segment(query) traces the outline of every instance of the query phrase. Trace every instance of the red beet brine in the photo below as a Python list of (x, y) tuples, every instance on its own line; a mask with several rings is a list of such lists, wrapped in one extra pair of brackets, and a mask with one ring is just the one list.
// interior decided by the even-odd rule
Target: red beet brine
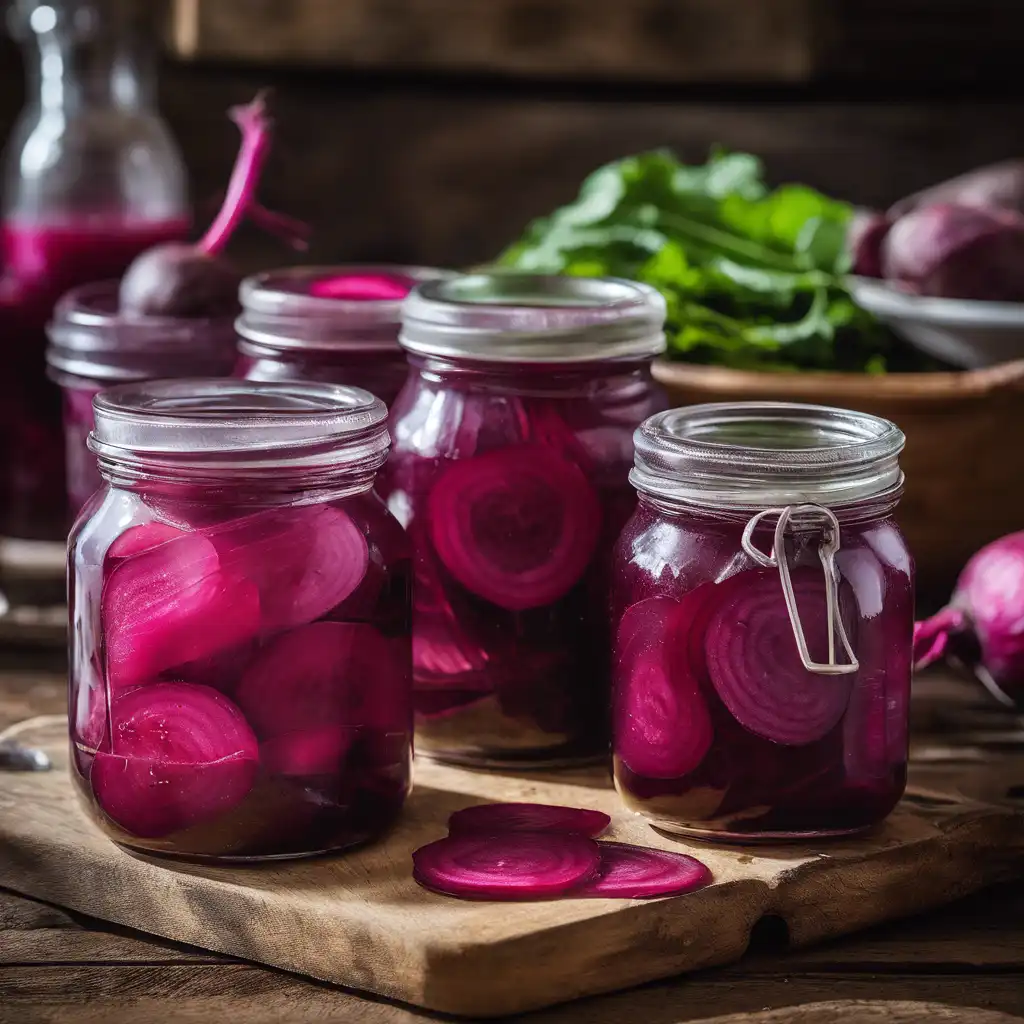
[(889, 421), (844, 410), (779, 403), (693, 406), (656, 415), (637, 430), (633, 482), (641, 500), (616, 546), (612, 601), (614, 640), (613, 742), (615, 783), (626, 804), (666, 831), (729, 841), (770, 840), (854, 833), (882, 821), (900, 799), (906, 781), (913, 616), (913, 563), (893, 515), (904, 484), (898, 461), (904, 435)]
[(410, 533), (415, 558), (413, 649), (418, 751), (441, 760), (484, 765), (552, 765), (593, 758), (607, 750), (607, 698), (610, 674), (607, 599), (611, 547), (637, 500), (628, 482), (634, 428), (666, 403), (649, 375), (650, 360), (663, 349), (664, 302), (655, 290), (625, 281), (482, 274), (420, 285), (405, 302), (401, 340), (413, 366), (408, 382), (392, 408), (394, 447), (380, 486), (389, 506)]
[(106, 485), (84, 507), (70, 539), (71, 648), (70, 714), (74, 780), (90, 813), (115, 842), (148, 852), (215, 859), (254, 859), (301, 856), (347, 847), (378, 836), (396, 817), (409, 790), (412, 728), (410, 620), (411, 561), (404, 532), (372, 489), (389, 444), (384, 404), (363, 390), (324, 384), (268, 384), (198, 379), (119, 386), (97, 397), (91, 443)]
[(235, 375), (256, 381), (315, 380), (364, 388), (391, 405), (409, 375), (405, 355), (398, 342), (401, 302), (419, 282), (451, 276), (451, 272), (423, 267), (379, 265), (347, 265), (331, 267), (299, 267), (256, 274), (243, 282), (240, 294), (244, 312), (238, 322), (239, 356)]

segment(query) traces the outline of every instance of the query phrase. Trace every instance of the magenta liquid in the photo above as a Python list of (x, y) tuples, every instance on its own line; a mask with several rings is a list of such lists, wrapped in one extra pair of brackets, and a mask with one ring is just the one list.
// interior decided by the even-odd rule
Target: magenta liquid
[(72, 535), (74, 640), (70, 698), (74, 782), (89, 812), (112, 840), (137, 849), (186, 857), (255, 859), (305, 855), (347, 847), (376, 837), (395, 819), (409, 789), (411, 762), (410, 560), (405, 535), (372, 491), (322, 504), (252, 510), (174, 487), (174, 495), (107, 491), (92, 498)]
[[(837, 556), (839, 609), (860, 662), (858, 673), (842, 676), (810, 675), (799, 664), (777, 569), (757, 569), (741, 550), (743, 523), (678, 511), (670, 514), (643, 501), (618, 542), (612, 596), (615, 639), (613, 718), (615, 784), (627, 805), (667, 830), (734, 840), (844, 834), (861, 830), (882, 820), (898, 802), (906, 782), (913, 608), (912, 561), (893, 517), (842, 523), (842, 546)], [(794, 536), (786, 546), (796, 597), (813, 658), (826, 658), (823, 578), (816, 534)], [(771, 530), (758, 529), (754, 540), (763, 551), (772, 548)]]
[(4, 450), (0, 451), (0, 534), (33, 539), (62, 539), (67, 531), (60, 390), (46, 378), (44, 329), (60, 296), (74, 286), (91, 281), (119, 277), (139, 252), (162, 242), (186, 237), (189, 226), (185, 219), (156, 223), (134, 223), (102, 218), (84, 219), (77, 225), (41, 225), (7, 221), (0, 230), (2, 248), (0, 290), (0, 402)]

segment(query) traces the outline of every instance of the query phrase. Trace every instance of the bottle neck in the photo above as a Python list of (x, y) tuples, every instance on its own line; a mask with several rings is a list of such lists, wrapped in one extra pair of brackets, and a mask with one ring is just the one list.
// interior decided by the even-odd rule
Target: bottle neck
[(108, 109), (132, 112), (151, 109), (155, 103), (156, 76), (142, 42), (108, 32), (86, 39), (56, 31), (37, 34), (25, 45), (29, 107), (37, 107), (41, 114), (61, 113), (69, 116), (86, 109)]

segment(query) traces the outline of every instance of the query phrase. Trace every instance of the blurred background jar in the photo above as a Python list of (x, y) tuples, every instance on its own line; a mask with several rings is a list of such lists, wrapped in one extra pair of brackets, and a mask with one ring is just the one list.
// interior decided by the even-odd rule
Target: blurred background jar
[(165, 378), (229, 376), (235, 361), (235, 336), (233, 318), (157, 317), (118, 311), (118, 282), (107, 280), (75, 288), (59, 301), (48, 329), (47, 359), (50, 377), (61, 388), (68, 515), (72, 518), (102, 482), (94, 455), (88, 450), (87, 439), (93, 428), (93, 399), (100, 390), (121, 383)]
[(46, 377), (44, 328), (60, 295), (79, 283), (118, 277), (136, 255), (158, 242), (186, 236), (189, 225), (185, 172), (176, 145), (155, 107), (155, 62), (151, 49), (153, 6), (123, 0), (16, 0), (9, 8), (9, 27), (23, 47), (27, 80), (26, 103), (8, 139), (4, 157), (0, 329), (4, 337), (2, 398), (4, 450), (0, 455), (0, 535), (33, 539), (62, 539), (67, 530), (59, 391)]
[(244, 281), (239, 294), (244, 308), (237, 325), (239, 344), (238, 376), (255, 381), (316, 380), (364, 388), (391, 405), (409, 374), (406, 357), (398, 342), (401, 302), (417, 283), (451, 275), (448, 271), (422, 267), (390, 265), (347, 265), (331, 267), (298, 267), (255, 274)]

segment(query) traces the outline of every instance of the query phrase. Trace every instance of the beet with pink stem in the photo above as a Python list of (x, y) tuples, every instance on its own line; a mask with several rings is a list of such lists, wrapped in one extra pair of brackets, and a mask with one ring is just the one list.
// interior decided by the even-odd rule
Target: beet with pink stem
[(449, 829), (452, 834), (471, 833), (550, 832), (583, 835), (593, 839), (607, 828), (611, 819), (606, 813), (589, 809), (563, 806), (527, 803), (494, 803), (470, 806), (455, 812), (449, 817)]
[(302, 245), (297, 224), (255, 204), (255, 193), (270, 147), (271, 122), (266, 113), (266, 94), (262, 91), (250, 104), (232, 108), (228, 114), (242, 132), (242, 143), (221, 209), (203, 237), (194, 244), (175, 242), (152, 247), (136, 258), (122, 278), (119, 295), (121, 309), (126, 313), (151, 316), (194, 317), (216, 317), (231, 315), (238, 308), (238, 289), (243, 275), (221, 254), (240, 222), (249, 214), (258, 223), (276, 233), (289, 233), (295, 244)]
[(596, 898), (649, 899), (690, 893), (711, 884), (712, 878), (711, 871), (702, 862), (688, 855), (616, 842), (603, 841), (598, 844), (601, 859), (597, 875), (571, 894), (581, 898)]
[(930, 618), (915, 624), (913, 641), (915, 668), (919, 670), (938, 660), (950, 649), (972, 664), (977, 677), (1000, 702), (1009, 705), (1024, 701), (1024, 530), (1003, 537), (981, 548), (967, 563), (959, 577), (949, 605)]
[(592, 839), (576, 834), (547, 832), (514, 832), (494, 836), (471, 833), (453, 835), (420, 848), (413, 853), (414, 877), (419, 884), (438, 893), (468, 899), (509, 901), (547, 899), (565, 895), (593, 877), (598, 872), (601, 857), (598, 845)]

